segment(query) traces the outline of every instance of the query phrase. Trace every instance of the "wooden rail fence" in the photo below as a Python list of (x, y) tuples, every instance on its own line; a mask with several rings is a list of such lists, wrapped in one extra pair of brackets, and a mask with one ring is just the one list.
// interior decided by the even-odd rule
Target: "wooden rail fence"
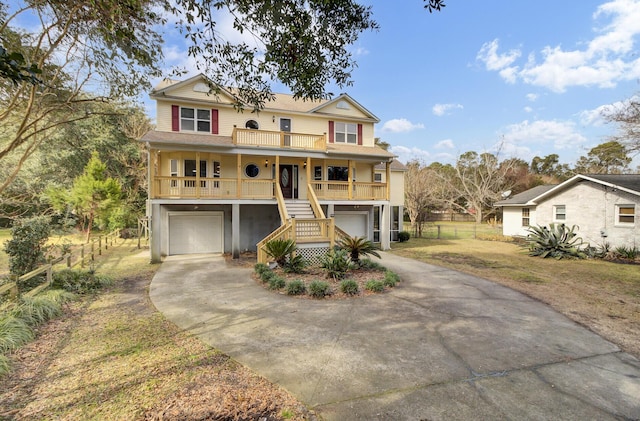
[[(51, 285), (53, 278), (53, 267), (65, 261), (65, 268), (72, 268), (77, 266), (84, 267), (87, 263), (95, 260), (96, 256), (101, 256), (103, 251), (113, 247), (114, 240), (120, 237), (120, 230), (116, 230), (104, 236), (100, 235), (89, 243), (74, 247), (75, 250), (60, 257), (28, 273), (14, 279), (13, 281), (0, 285), (0, 295), (9, 292), (10, 298), (15, 299), (19, 298), (20, 294), (18, 285), (44, 273), (46, 274), (46, 278), (45, 282), (23, 294), (26, 296), (34, 296)], [(78, 258), (73, 261), (74, 257)]]

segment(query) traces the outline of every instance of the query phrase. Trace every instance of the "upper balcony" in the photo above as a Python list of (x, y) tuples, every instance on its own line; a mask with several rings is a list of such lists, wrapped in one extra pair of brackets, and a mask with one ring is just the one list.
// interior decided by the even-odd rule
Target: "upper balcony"
[(234, 145), (279, 148), (298, 149), (326, 151), (326, 135), (308, 134), (279, 131), (272, 131), (248, 129), (236, 128), (233, 129), (232, 138)]

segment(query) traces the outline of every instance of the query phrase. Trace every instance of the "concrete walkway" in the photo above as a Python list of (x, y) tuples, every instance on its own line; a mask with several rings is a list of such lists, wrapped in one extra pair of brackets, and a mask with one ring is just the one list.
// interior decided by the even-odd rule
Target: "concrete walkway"
[(538, 419), (587, 420), (640, 419), (640, 362), (614, 345), (542, 304), (512, 290), (479, 278), (382, 252), (383, 264), (400, 275), (404, 281), (390, 293), (351, 300), (315, 300), (297, 299), (267, 291), (250, 278), (251, 269), (228, 266), (220, 256), (196, 256), (167, 259), (151, 282), (150, 296), (154, 304), (168, 319), (272, 381), (281, 385), (327, 420), (367, 420)]

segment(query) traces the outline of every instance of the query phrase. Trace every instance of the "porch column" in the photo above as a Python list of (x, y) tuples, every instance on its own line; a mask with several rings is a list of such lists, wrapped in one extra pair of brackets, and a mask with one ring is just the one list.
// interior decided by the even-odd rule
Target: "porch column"
[(327, 206), (327, 217), (335, 217), (335, 206), (333, 203), (329, 203)]
[(148, 151), (148, 172), (149, 194), (150, 199), (156, 198), (157, 191), (156, 190), (156, 180), (155, 178), (158, 174), (158, 158), (159, 150), (150, 150), (147, 143)]
[(237, 198), (241, 198), (242, 194), (242, 156), (241, 154), (237, 154), (237, 176), (236, 174), (237, 180), (237, 189), (236, 196)]
[(151, 224), (150, 226), (151, 230), (149, 243), (150, 247), (150, 255), (151, 263), (157, 263), (161, 262), (161, 245), (162, 241), (161, 230), (161, 208), (159, 204), (155, 203), (151, 205)]
[(390, 200), (390, 181), (391, 183), (390, 176), (390, 162), (386, 162), (386, 200)]
[(240, 213), (239, 204), (236, 203), (232, 205), (232, 258), (237, 260), (240, 256)]
[(380, 245), (382, 250), (386, 250), (390, 249), (390, 236), (391, 214), (390, 209), (391, 207), (389, 203), (385, 203), (387, 204), (381, 206), (381, 211), (380, 234)]
[(348, 160), (348, 199), (351, 200), (353, 199), (353, 182), (352, 177), (353, 179), (352, 167), (352, 163), (354, 163), (350, 160)]
[(201, 196), (200, 187), (201, 187), (200, 182), (200, 152), (196, 152), (196, 187), (196, 197), (198, 200)]
[(307, 184), (311, 185), (311, 158), (309, 157), (307, 157), (305, 163), (306, 161), (306, 176)]

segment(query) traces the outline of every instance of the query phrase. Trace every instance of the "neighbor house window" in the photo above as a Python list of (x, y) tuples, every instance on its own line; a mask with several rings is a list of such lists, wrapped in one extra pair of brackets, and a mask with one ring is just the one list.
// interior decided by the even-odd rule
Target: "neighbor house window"
[(617, 224), (626, 225), (634, 225), (635, 221), (635, 205), (616, 205), (616, 220)]
[(180, 111), (181, 123), (181, 130), (185, 131), (210, 132), (211, 128), (211, 110), (205, 109), (186, 108), (182, 107)]
[(554, 220), (556, 221), (560, 221), (564, 222), (566, 219), (566, 206), (564, 205), (557, 205), (555, 206), (554, 207)]
[(528, 227), (530, 224), (530, 209), (528, 208), (522, 208), (522, 226), (524, 227)]
[(344, 143), (357, 144), (357, 124), (352, 123), (335, 122), (335, 143)]

